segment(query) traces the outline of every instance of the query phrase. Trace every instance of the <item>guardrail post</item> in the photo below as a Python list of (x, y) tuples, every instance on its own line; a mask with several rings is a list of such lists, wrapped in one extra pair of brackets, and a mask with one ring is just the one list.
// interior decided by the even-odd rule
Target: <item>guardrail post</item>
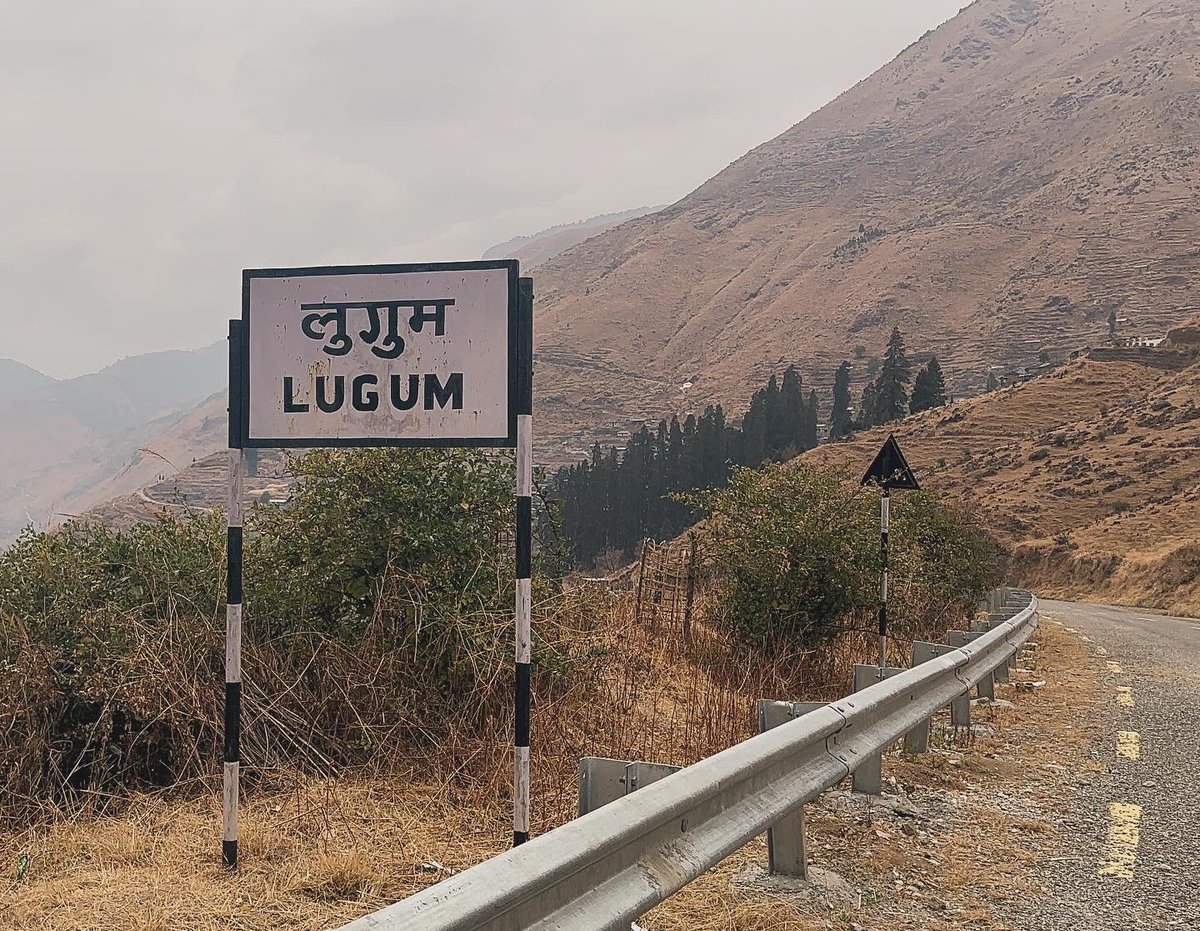
[[(980, 637), (984, 635), (985, 631), (950, 631), (947, 635), (947, 641), (950, 647), (957, 649), (967, 646)], [(990, 700), (995, 700), (995, 681), (994, 672), (988, 672), (976, 685), (978, 697)]]
[(678, 771), (680, 767), (662, 764), (635, 761), (630, 762), (605, 758), (582, 758), (579, 764), (579, 816), (584, 815)]
[(970, 704), (970, 691), (966, 690), (951, 702), (951, 727), (969, 727), (971, 723)]
[(994, 681), (1000, 683), (1007, 683), (1011, 682), (1011, 670), (1016, 652), (1012, 653), (994, 670)]
[[(978, 623), (974, 628), (983, 631), (988, 631), (1009, 620), (1018, 612), (1011, 608), (1001, 612), (990, 613), (986, 619)], [(998, 682), (1007, 683), (1011, 681), (1011, 670), (1015, 664), (1016, 652), (1005, 659), (1003, 663), (997, 667), (994, 673), (994, 680)]]
[(625, 776), (629, 762), (604, 758), (582, 758), (579, 764), (579, 798), (578, 811), (580, 816), (586, 814), (622, 797), (626, 794)]
[[(783, 818), (770, 828), (767, 833), (768, 853), (768, 870), (771, 875), (780, 875), (807, 879), (807, 869), (804, 808), (800, 806), (795, 812)], [(759, 722), (759, 734), (825, 706), (819, 702), (807, 702), (793, 703), (763, 700), (758, 701)]]
[[(866, 757), (853, 772), (852, 781), (852, 790), (869, 795), (882, 795), (882, 751), (879, 753)], [(895, 675), (906, 670), (895, 667), (886, 667), (882, 669), (875, 665), (855, 665), (853, 675), (853, 691), (858, 692)]]
[(681, 767), (662, 764), (643, 762), (633, 762), (627, 765), (625, 772), (625, 794), (629, 794), (639, 789), (647, 786), (678, 771)]
[[(963, 692), (953, 700), (950, 707), (951, 713), (951, 726), (956, 728), (961, 727), (969, 727), (971, 723), (971, 698), (969, 688), (964, 688)], [(947, 649), (952, 650), (960, 647), (966, 643), (955, 643), (959, 638), (955, 635), (964, 635), (962, 631), (950, 631), (947, 636)], [(983, 635), (981, 633), (972, 632), (974, 635), (964, 642), (969, 642)]]
[[(925, 753), (928, 749), (931, 726), (931, 719), (927, 719), (905, 735), (905, 752), (912, 753)], [(952, 651), (951, 647), (947, 645), (918, 641), (914, 641), (912, 645), (912, 667), (916, 666)]]

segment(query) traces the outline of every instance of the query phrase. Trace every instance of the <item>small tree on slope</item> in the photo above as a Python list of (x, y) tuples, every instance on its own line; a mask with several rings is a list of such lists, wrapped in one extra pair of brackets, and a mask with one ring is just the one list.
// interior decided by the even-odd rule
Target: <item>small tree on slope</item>
[(944, 378), (940, 365), (934, 356), (926, 366), (919, 371), (916, 377), (909, 407), (912, 414), (946, 405), (946, 394)]
[(883, 424), (904, 418), (907, 412), (908, 396), (907, 387), (912, 377), (912, 364), (907, 357), (903, 337), (898, 327), (892, 331), (875, 386), (876, 423)]
[(829, 424), (829, 437), (831, 441), (838, 439), (845, 435), (850, 430), (850, 387), (851, 367), (849, 362), (843, 362), (839, 367), (835, 375), (832, 396), (832, 407)]

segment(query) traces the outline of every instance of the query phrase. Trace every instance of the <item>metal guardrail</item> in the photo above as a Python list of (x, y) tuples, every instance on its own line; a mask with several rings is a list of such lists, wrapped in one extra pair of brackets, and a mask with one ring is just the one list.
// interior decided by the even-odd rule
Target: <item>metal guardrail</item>
[(1008, 621), (993, 616), (991, 627), (974, 641), (745, 741), (439, 883), (410, 898), (346, 925), (342, 931), (488, 931), (628, 929), (633, 921), (794, 811), (843, 779), (1006, 663), (1036, 626), (1037, 600), (1030, 593), (1006, 590)]

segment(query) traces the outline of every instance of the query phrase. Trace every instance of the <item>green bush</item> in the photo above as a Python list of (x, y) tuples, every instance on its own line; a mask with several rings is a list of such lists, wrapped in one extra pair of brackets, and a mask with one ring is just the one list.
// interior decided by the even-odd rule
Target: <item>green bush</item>
[(330, 636), (353, 643), (380, 608), (421, 611), (442, 623), (453, 623), (462, 615), (508, 610), (513, 598), (513, 562), (508, 549), (514, 521), (512, 462), (473, 451), (367, 450), (351, 454), (319, 451), (308, 454), (292, 467), (300, 483), (288, 504), (260, 507), (254, 512), (247, 548), (247, 605), (262, 635)]
[[(701, 530), (702, 550), (715, 579), (720, 617), (741, 640), (768, 648), (783, 646), (815, 647), (833, 640), (845, 630), (867, 627), (877, 606), (880, 566), (878, 494), (857, 488), (840, 475), (802, 463), (773, 468), (761, 473), (739, 470), (728, 487), (702, 497), (710, 518)], [(962, 512), (925, 493), (894, 494), (891, 509), (889, 613), (896, 633), (904, 637), (971, 610), (996, 579), (998, 551), (991, 539)]]
[[(299, 484), (287, 505), (259, 505), (248, 513), (245, 544), (244, 685), (246, 755), (253, 765), (380, 763), (397, 750), (505, 712), (511, 701), (514, 501), (512, 457), (477, 451), (374, 450), (310, 453), (292, 464)], [(50, 533), (27, 532), (0, 557), (0, 769), (9, 775), (0, 791), (0, 811), (18, 812), (34, 801), (64, 800), (86, 788), (117, 792), (128, 785), (168, 783), (213, 772), (220, 749), (225, 616), (225, 515), (217, 510), (177, 520), (167, 516), (122, 530), (78, 522)], [(535, 640), (535, 650), (547, 669), (563, 666), (550, 645)], [(535, 571), (535, 604), (547, 601), (555, 585)]]

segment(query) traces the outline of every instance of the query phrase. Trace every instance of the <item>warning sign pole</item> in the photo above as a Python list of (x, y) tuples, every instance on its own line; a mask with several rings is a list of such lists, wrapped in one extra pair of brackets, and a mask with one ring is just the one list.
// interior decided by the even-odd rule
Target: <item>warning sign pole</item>
[(892, 489), (920, 491), (919, 484), (894, 436), (890, 435), (862, 478), (862, 485), (878, 487), (881, 491), (880, 517), (881, 523), (880, 547), (881, 563), (880, 597), (878, 615), (878, 662), (881, 673), (887, 665), (888, 625), (887, 607), (889, 583), (890, 498)]
[(887, 615), (889, 536), (890, 528), (890, 490), (884, 487), (881, 497), (881, 574), (879, 616), (879, 632), (878, 651), (879, 669), (884, 669), (887, 665)]

